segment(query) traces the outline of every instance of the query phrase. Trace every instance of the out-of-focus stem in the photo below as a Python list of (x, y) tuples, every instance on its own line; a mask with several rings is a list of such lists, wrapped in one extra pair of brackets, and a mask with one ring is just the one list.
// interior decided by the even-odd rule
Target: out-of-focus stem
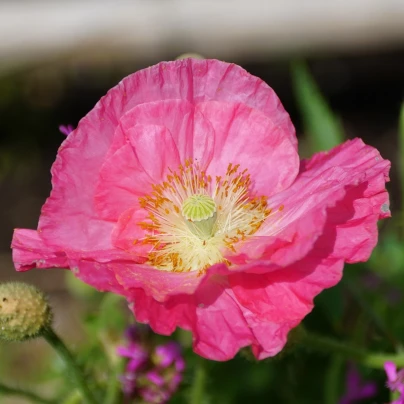
[(339, 385), (338, 387), (340, 372), (341, 374), (344, 363), (344, 360), (342, 356), (338, 354), (334, 354), (329, 365), (327, 371), (325, 375), (324, 388), (324, 404), (334, 404), (338, 401), (339, 393)]
[(35, 403), (42, 404), (56, 404), (56, 401), (43, 398), (39, 396), (32, 392), (24, 390), (17, 388), (10, 387), (3, 384), (0, 384), (0, 395), (4, 394), (5, 395), (12, 395), (22, 397), (30, 400)]
[(190, 404), (201, 404), (204, 400), (204, 395), (206, 379), (206, 370), (204, 361), (202, 358), (198, 358), (197, 366), (195, 371), (194, 378), (191, 391), (191, 395)]
[(107, 387), (106, 395), (105, 397), (104, 404), (119, 404), (121, 399), (121, 384), (119, 379), (119, 375), (123, 374), (125, 367), (125, 360), (119, 360), (116, 364), (109, 377), (109, 381)]
[(371, 352), (358, 347), (347, 344), (344, 342), (338, 341), (331, 338), (322, 336), (307, 331), (302, 337), (301, 342), (306, 346), (314, 350), (326, 352), (338, 353), (343, 356), (371, 368), (382, 369), (386, 361), (392, 361), (399, 367), (404, 367), (404, 354), (402, 353), (395, 354), (391, 353)]
[(58, 353), (64, 362), (78, 390), (80, 391), (83, 398), (87, 404), (97, 404), (97, 401), (88, 386), (87, 381), (80, 367), (77, 363), (74, 356), (69, 350), (64, 343), (51, 328), (46, 328), (42, 334), (45, 339)]

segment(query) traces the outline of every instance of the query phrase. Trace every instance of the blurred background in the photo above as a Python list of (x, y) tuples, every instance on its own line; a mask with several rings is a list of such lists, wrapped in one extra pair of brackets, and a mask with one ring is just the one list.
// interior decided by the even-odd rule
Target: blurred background
[[(56, 328), (73, 347), (82, 340), (81, 314), (88, 306), (87, 300), (73, 297), (62, 270), (15, 273), (9, 247), (14, 227), (36, 228), (41, 207), (50, 191), (50, 168), (64, 135), (57, 130), (60, 124), (76, 126), (78, 122), (108, 90), (128, 74), (164, 60), (172, 60), (184, 53), (190, 52), (239, 64), (268, 83), (277, 93), (296, 126), (303, 157), (328, 147), (327, 141), (316, 143), (308, 133), (313, 127), (310, 117), (310, 105), (315, 105), (321, 93), (333, 112), (331, 119), (344, 138), (361, 137), (393, 162), (390, 190), (393, 212), (401, 203), (399, 182), (398, 117), (404, 93), (404, 0), (282, 0), (160, 0), (4, 1), (0, 1), (0, 281), (19, 280), (33, 283), (49, 293), (55, 310)], [(35, 385), (39, 383), (38, 369), (50, 353), (40, 340), (18, 345), (0, 345), (0, 378)], [(254, 384), (250, 389), (262, 390), (254, 402), (262, 402), (258, 397), (266, 397), (269, 380), (261, 364), (254, 371)], [(324, 403), (323, 399), (313, 393), (308, 403)], [(21, 403), (25, 402), (0, 397), (0, 403)], [(47, 378), (41, 378), (41, 388), (47, 388)], [(330, 112), (325, 104), (321, 106), (324, 116)], [(278, 399), (280, 403), (295, 402), (286, 398)]]

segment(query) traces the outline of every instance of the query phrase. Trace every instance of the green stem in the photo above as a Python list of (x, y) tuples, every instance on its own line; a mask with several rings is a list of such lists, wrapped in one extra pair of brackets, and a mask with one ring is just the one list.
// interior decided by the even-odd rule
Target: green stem
[(118, 360), (120, 361), (116, 364), (109, 377), (109, 381), (107, 387), (106, 395), (105, 397), (104, 404), (116, 404), (120, 402), (121, 384), (120, 386), (119, 375), (124, 374), (125, 364), (125, 360)]
[(338, 386), (342, 369), (344, 365), (344, 360), (342, 356), (338, 354), (334, 354), (331, 360), (325, 375), (324, 386), (324, 404), (334, 404), (338, 402), (339, 394), (339, 390)]
[(32, 392), (20, 389), (7, 386), (0, 383), (0, 394), (14, 395), (17, 396), (26, 398), (30, 400), (35, 403), (44, 404), (56, 404), (56, 401), (46, 399), (39, 396)]
[(394, 362), (399, 367), (404, 367), (404, 354), (400, 353), (396, 354), (392, 353), (382, 353), (370, 352), (364, 349), (341, 342), (328, 337), (321, 336), (313, 333), (306, 332), (301, 341), (304, 345), (314, 350), (325, 352), (333, 352), (338, 353), (343, 356), (363, 364), (364, 365), (371, 368), (382, 369), (385, 362), (390, 361)]
[(205, 386), (206, 382), (206, 373), (204, 361), (202, 358), (198, 358), (197, 366), (195, 371), (194, 378), (191, 391), (191, 395), (190, 404), (200, 404), (203, 402)]
[(64, 399), (63, 404), (79, 404), (82, 402), (82, 398), (81, 393), (77, 390), (75, 390)]
[(69, 350), (64, 343), (51, 328), (47, 328), (42, 335), (45, 339), (58, 353), (63, 360), (76, 386), (80, 391), (84, 399), (87, 404), (97, 404), (97, 400), (95, 398), (93, 394), (88, 387), (86, 379), (81, 369), (77, 363), (73, 355)]

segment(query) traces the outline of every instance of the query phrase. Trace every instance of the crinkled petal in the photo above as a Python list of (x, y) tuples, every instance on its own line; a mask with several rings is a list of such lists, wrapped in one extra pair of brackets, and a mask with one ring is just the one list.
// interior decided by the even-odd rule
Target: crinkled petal
[[(256, 259), (269, 259), (274, 263), (284, 266), (303, 257), (315, 242), (318, 235), (328, 230), (330, 249), (349, 262), (367, 260), (377, 241), (377, 220), (389, 214), (388, 209), (388, 195), (385, 189), (385, 185), (390, 164), (387, 160), (383, 160), (375, 149), (365, 145), (358, 139), (337, 147), (328, 153), (324, 153), (321, 159), (315, 156), (313, 162), (310, 160), (303, 163), (301, 172), (292, 186), (285, 191), (278, 194), (268, 200), (268, 206), (272, 211), (265, 223), (255, 236), (237, 248), (237, 254), (227, 253), (227, 258), (236, 263), (246, 263)], [(323, 229), (326, 216), (327, 229)]]
[(199, 287), (195, 297), (198, 303), (196, 307), (196, 313), (197, 321), (193, 328), (194, 344), (194, 351), (204, 357), (221, 361), (233, 358), (240, 348), (250, 345), (253, 339), (251, 331), (236, 300), (229, 289), (225, 278), (211, 278)]
[(94, 287), (100, 291), (106, 291), (119, 294), (127, 297), (125, 288), (117, 281), (115, 274), (115, 267), (113, 263), (106, 262), (102, 263), (88, 259), (75, 259), (73, 258), (69, 260), (69, 266), (77, 277), (86, 283)]
[(324, 289), (335, 285), (342, 277), (343, 260), (322, 258), (320, 253), (319, 257), (307, 257), (281, 270), (265, 274), (249, 274), (240, 272), (230, 277), (231, 288), (240, 304), (248, 310), (255, 321), (266, 320), (277, 324), (288, 332), (292, 326), (296, 325), (312, 310), (314, 297)]
[[(187, 101), (181, 100), (166, 100), (137, 106), (123, 116), (120, 123), (122, 130), (130, 141), (143, 165), (149, 166), (148, 156), (153, 155), (152, 162), (161, 165), (157, 175), (151, 175), (155, 183), (159, 183), (164, 179), (164, 175), (168, 173), (168, 167), (176, 171), (180, 163), (184, 164), (186, 159), (194, 159), (204, 168), (213, 157), (215, 141), (215, 133), (210, 123), (201, 112), (195, 109), (194, 105)], [(136, 125), (165, 127), (169, 132), (172, 138), (165, 141), (166, 145), (159, 145), (153, 144), (157, 139), (144, 136), (130, 135), (135, 121)], [(161, 163), (156, 162), (156, 155), (160, 159)], [(150, 165), (149, 170), (156, 171)], [(172, 160), (173, 156), (177, 159)]]
[[(334, 168), (327, 166), (327, 159), (323, 159), (323, 164), (303, 172), (289, 190), (277, 197), (285, 203), (285, 216), (288, 221), (288, 208), (293, 213), (293, 205), (288, 203), (295, 194), (298, 212), (303, 209), (300, 214), (304, 214), (304, 204), (309, 206), (316, 201), (311, 184), (316, 177), (322, 178), (318, 182), (318, 197), (326, 209), (327, 218), (322, 233), (306, 256), (294, 262), (281, 270), (255, 276), (244, 273), (238, 273), (231, 277), (234, 292), (241, 304), (259, 317), (271, 318), (275, 321), (303, 318), (312, 308), (314, 298), (320, 291), (337, 283), (341, 276), (344, 262), (356, 262), (368, 258), (377, 240), (377, 230), (376, 223), (379, 217), (382, 204), (388, 202), (388, 197), (385, 191), (385, 182), (379, 182), (380, 175), (385, 176), (390, 165), (387, 161), (374, 159), (373, 148), (363, 145), (369, 159), (362, 153), (357, 160), (360, 167), (355, 167), (351, 162), (345, 167)], [(337, 150), (347, 152), (346, 148), (353, 147), (356, 156), (358, 142), (353, 141), (338, 147)], [(339, 154), (334, 150), (331, 155), (335, 156)], [(279, 221), (279, 226), (282, 226), (282, 217)]]
[(225, 285), (221, 285), (217, 280), (208, 280), (202, 284), (194, 296), (176, 296), (163, 303), (158, 302), (144, 294), (144, 292), (138, 291), (133, 295), (134, 299), (133, 309), (136, 319), (141, 322), (149, 323), (154, 331), (166, 335), (170, 334), (179, 326), (193, 332), (193, 344), (195, 352), (207, 358), (217, 360), (227, 360), (232, 358), (241, 347), (249, 345), (253, 339), (252, 334), (237, 303), (228, 292)]
[[(163, 100), (137, 106), (123, 116), (120, 122), (120, 125), (125, 135), (130, 141), (132, 145), (135, 149), (140, 160), (147, 168), (152, 169), (149, 165), (146, 158), (141, 157), (141, 153), (147, 153), (145, 157), (154, 151), (156, 157), (166, 160), (170, 154), (175, 153), (178, 161), (192, 157), (192, 138), (194, 115), (194, 107), (190, 102), (183, 100)], [(147, 132), (144, 134), (130, 134), (135, 125), (147, 126), (157, 126), (166, 128), (170, 135), (169, 150), (154, 143), (156, 135), (151, 139)], [(159, 182), (163, 179), (161, 174), (168, 169), (166, 167), (163, 171), (154, 175), (151, 172), (153, 180)], [(150, 153), (146, 148), (151, 148)], [(174, 152), (173, 147), (176, 149)]]
[[(171, 295), (193, 294), (204, 276), (198, 276), (198, 271), (184, 272), (178, 272), (164, 271), (156, 269), (147, 265), (136, 265), (116, 263), (115, 268), (116, 275), (118, 280), (123, 286), (129, 290), (133, 288), (142, 288), (148, 296), (152, 296), (156, 301), (161, 301), (167, 300)], [(221, 266), (226, 266), (223, 264), (218, 264), (214, 267)]]
[(150, 190), (151, 179), (141, 166), (130, 144), (126, 144), (119, 149), (105, 161), (101, 169), (94, 197), (94, 207), (99, 216), (113, 223), (125, 211), (138, 204), (139, 195), (135, 190), (142, 189)]
[(263, 80), (251, 75), (239, 66), (215, 60), (186, 59), (173, 62), (164, 62), (138, 72), (126, 78), (122, 82), (125, 86), (126, 94), (131, 94), (131, 101), (139, 104), (158, 100), (173, 99), (179, 99), (186, 100), (194, 104), (214, 100), (228, 102), (238, 102), (263, 112), (278, 126), (282, 128), (296, 147), (297, 143), (294, 129), (289, 116), (282, 106), (281, 102), (273, 90)]
[(15, 229), (12, 242), (14, 265), (18, 271), (23, 271), (35, 268), (52, 268), (56, 267), (63, 268), (68, 268), (69, 264), (65, 252), (58, 250), (47, 245), (41, 238), (37, 231), (25, 229)]
[(149, 324), (152, 329), (156, 332), (163, 335), (169, 335), (173, 333), (177, 326), (187, 330), (191, 330), (196, 321), (195, 300), (193, 295), (182, 294), (174, 295), (164, 302), (160, 302), (145, 293), (143, 289), (140, 288), (128, 290), (129, 300), (131, 302), (130, 306), (134, 313), (137, 321)]
[[(373, 148), (364, 144), (361, 140), (355, 139), (335, 148), (321, 159), (314, 157), (315, 163), (305, 162), (301, 171), (293, 185), (286, 191), (278, 194), (268, 201), (269, 206), (279, 206), (283, 204), (284, 208), (279, 216), (269, 217), (260, 233), (265, 234), (277, 233), (305, 214), (312, 209), (326, 209), (327, 215), (327, 220), (324, 230), (328, 238), (323, 238), (328, 245), (327, 249), (334, 256), (343, 259), (347, 262), (355, 262), (367, 260), (377, 241), (377, 220), (389, 214), (388, 206), (389, 198), (385, 188), (391, 162), (382, 159), (377, 151)], [(325, 156), (331, 156), (329, 161)]]
[(205, 117), (211, 124), (215, 133), (215, 141), (214, 156), (206, 172), (214, 177), (225, 174), (229, 163), (239, 164), (241, 171), (247, 168), (252, 180), (252, 190), (257, 195), (272, 195), (286, 188), (294, 181), (299, 169), (299, 158), (295, 148), (288, 136), (281, 127), (274, 125), (273, 121), (261, 112), (243, 104), (225, 103), (211, 101), (197, 105), (198, 110), (202, 112)]
[(164, 175), (167, 171), (167, 167), (178, 167), (180, 162), (177, 148), (169, 130), (165, 127), (153, 125), (137, 125), (125, 131), (128, 143), (120, 148), (106, 160), (101, 169), (94, 200), (96, 209), (100, 216), (108, 220), (117, 220), (122, 213), (137, 204), (139, 196), (152, 191), (152, 184), (160, 184)]
[[(253, 236), (237, 247), (235, 252), (227, 251), (225, 253), (226, 258), (231, 262), (238, 265), (253, 264), (259, 261), (266, 262), (265, 267), (269, 270), (270, 266), (284, 267), (305, 256), (313, 247), (313, 245), (322, 232), (326, 221), (326, 212), (324, 208), (314, 205), (311, 209), (281, 228), (278, 232), (273, 235), (261, 235)], [(274, 211), (272, 220), (274, 229), (276, 226), (276, 222), (282, 220), (284, 216), (281, 211)]]
[[(148, 212), (140, 207), (138, 204), (122, 213), (118, 220), (118, 222), (112, 234), (113, 245), (118, 248), (137, 255), (141, 259), (140, 257), (147, 257), (147, 253), (151, 250), (151, 246), (147, 244), (143, 244), (142, 240), (146, 233), (139, 225), (139, 223), (149, 223)], [(145, 258), (141, 261), (147, 260)]]

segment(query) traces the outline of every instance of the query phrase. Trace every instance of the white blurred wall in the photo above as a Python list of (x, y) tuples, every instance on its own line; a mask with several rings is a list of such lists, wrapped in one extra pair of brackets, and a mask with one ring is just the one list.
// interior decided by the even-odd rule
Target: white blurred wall
[(94, 54), (108, 54), (115, 58), (133, 58), (158, 57), (169, 52), (196, 51), (206, 56), (230, 59), (242, 56), (328, 51), (354, 50), (372, 47), (396, 47), (404, 45), (404, 0), (194, 0), (107, 0), (55, 1), (50, 0), (4, 1), (0, 2), (0, 71), (23, 64), (58, 58), (73, 54), (82, 57), (90, 57)]

